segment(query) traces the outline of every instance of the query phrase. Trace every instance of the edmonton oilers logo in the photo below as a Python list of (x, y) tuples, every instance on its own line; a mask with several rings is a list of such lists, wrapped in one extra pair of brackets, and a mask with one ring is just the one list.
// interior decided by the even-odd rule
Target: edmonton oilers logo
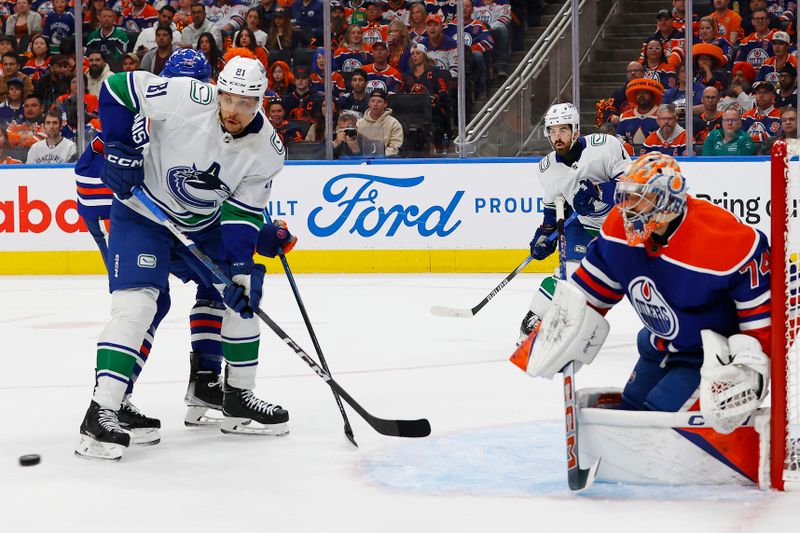
[(170, 168), (167, 172), (167, 181), (170, 192), (182, 203), (188, 206), (201, 209), (210, 209), (216, 207), (220, 201), (228, 197), (231, 193), (230, 188), (219, 179), (220, 164), (213, 162), (207, 170), (197, 169), (194, 164), (190, 167), (183, 166)]
[(366, 91), (367, 94), (371, 93), (374, 90), (381, 90), (386, 92), (387, 88), (385, 82), (379, 79), (372, 79), (367, 82)]
[(679, 329), (676, 315), (656, 288), (654, 282), (647, 277), (641, 276), (634, 279), (629, 285), (630, 300), (634, 308), (647, 328), (655, 334), (669, 341), (677, 336)]
[(753, 67), (757, 69), (761, 67), (769, 57), (768, 53), (762, 48), (755, 48), (748, 53), (746, 61), (750, 63)]
[(345, 72), (351, 72), (356, 70), (362, 68), (362, 63), (358, 59), (352, 58), (348, 58), (343, 62), (342, 71)]

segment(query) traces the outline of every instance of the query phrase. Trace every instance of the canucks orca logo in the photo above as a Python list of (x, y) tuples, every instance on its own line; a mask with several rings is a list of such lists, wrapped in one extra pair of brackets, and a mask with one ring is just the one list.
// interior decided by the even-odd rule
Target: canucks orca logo
[(180, 202), (192, 207), (204, 209), (210, 209), (216, 207), (220, 200), (228, 197), (231, 193), (230, 188), (219, 178), (220, 164), (214, 161), (207, 170), (198, 170), (194, 164), (190, 167), (182, 166), (171, 168), (167, 171), (168, 185), (171, 192)]
[(634, 308), (647, 328), (658, 336), (668, 340), (674, 339), (678, 334), (679, 326), (676, 314), (656, 288), (652, 280), (643, 275), (634, 279), (629, 285), (628, 292)]

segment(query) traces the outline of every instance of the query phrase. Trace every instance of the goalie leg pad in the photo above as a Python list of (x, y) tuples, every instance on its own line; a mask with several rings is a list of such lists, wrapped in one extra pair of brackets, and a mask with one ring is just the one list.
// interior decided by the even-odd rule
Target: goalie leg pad
[(605, 318), (589, 306), (582, 292), (572, 284), (562, 282), (557, 285), (552, 306), (544, 316), (541, 324), (512, 355), (511, 361), (532, 376), (541, 376), (550, 379), (570, 362), (574, 360), (577, 372), (581, 365), (591, 363), (608, 335), (609, 325)]

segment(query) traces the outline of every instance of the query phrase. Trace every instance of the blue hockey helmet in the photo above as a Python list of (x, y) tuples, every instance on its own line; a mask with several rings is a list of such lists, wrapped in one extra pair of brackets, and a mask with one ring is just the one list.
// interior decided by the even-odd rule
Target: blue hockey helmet
[(204, 55), (201, 51), (190, 49), (178, 49), (168, 58), (160, 75), (164, 77), (190, 77), (203, 82), (208, 82), (211, 74), (211, 67)]

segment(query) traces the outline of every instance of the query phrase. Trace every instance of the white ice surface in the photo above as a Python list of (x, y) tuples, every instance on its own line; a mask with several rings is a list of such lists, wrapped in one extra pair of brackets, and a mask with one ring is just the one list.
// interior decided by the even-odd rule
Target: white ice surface
[[(471, 307), (503, 277), (496, 275), (446, 275), (296, 276), (330, 367), (340, 384), (372, 414), (386, 418), (430, 418), (433, 436), (417, 440), (382, 437), (348, 409), (359, 447), (355, 449), (343, 438), (342, 422), (328, 386), (264, 326), (257, 394), (290, 409), (290, 435), (283, 438), (231, 437), (213, 430), (185, 429), (183, 398), (188, 370), (188, 314), (194, 299), (191, 287), (173, 283), (172, 310), (160, 328), (152, 354), (133, 397), (141, 410), (162, 420), (162, 443), (153, 448), (130, 448), (120, 463), (108, 464), (74, 458), (80, 424), (92, 391), (96, 337), (107, 319), (109, 300), (102, 277), (0, 277), (0, 416), (0, 532), (128, 531), (331, 532), (590, 532), (799, 531), (800, 496), (733, 487), (644, 487), (598, 484), (582, 495), (569, 494), (564, 476), (561, 383), (530, 379), (507, 361), (537, 276), (521, 275), (473, 319), (436, 318), (427, 311), (433, 305)], [(623, 386), (633, 364), (638, 320), (625, 302), (610, 313), (611, 334), (596, 363), (578, 373), (578, 386)], [(284, 276), (269, 276), (263, 308), (310, 353), (313, 348)], [(40, 453), (42, 464), (26, 468), (17, 466), (18, 455)]]

